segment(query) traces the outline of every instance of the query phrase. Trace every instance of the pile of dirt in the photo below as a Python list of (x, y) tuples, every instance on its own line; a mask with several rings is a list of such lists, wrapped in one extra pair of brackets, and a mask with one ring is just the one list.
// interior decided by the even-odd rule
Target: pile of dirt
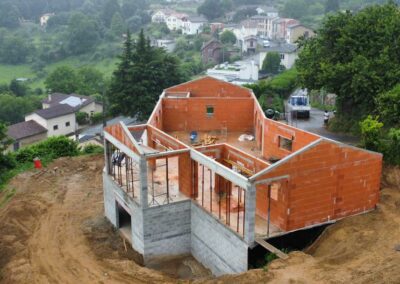
[(58, 159), (48, 167), (46, 171), (40, 172), (30, 171), (16, 177), (10, 182), (9, 187), (16, 189), (16, 193), (12, 200), (0, 210), (0, 278), (3, 283), (151, 283), (172, 283), (174, 280), (166, 275), (146, 268), (135, 263), (137, 257), (128, 245), (126, 252), (122, 239), (115, 236), (114, 232), (102, 221), (103, 211), (102, 175), (103, 163), (102, 155), (71, 158)]
[[(165, 273), (143, 267), (141, 257), (126, 244), (122, 240), (104, 218), (102, 180), (103, 159), (102, 155), (59, 159), (42, 172), (29, 171), (18, 176), (10, 182), (9, 187), (16, 189), (16, 194), (10, 202), (0, 209), (0, 281), (5, 283), (174, 283), (178, 280)], [(397, 249), (400, 243), (400, 168), (388, 168), (384, 170), (383, 187), (378, 209), (370, 213), (347, 218), (329, 227), (308, 252), (291, 252), (288, 260), (275, 260), (264, 269), (253, 270), (239, 275), (233, 275), (216, 278), (206, 276), (194, 282), (203, 283), (380, 283), (400, 283), (400, 253)], [(170, 271), (175, 270), (183, 275), (187, 274), (187, 270), (167, 267)], [(189, 258), (184, 261), (191, 269), (197, 270)]]
[[(274, 261), (266, 268), (267, 272), (260, 270), (252, 272), (259, 276), (266, 275), (271, 283), (400, 283), (400, 253), (399, 249), (400, 243), (400, 168), (385, 168), (382, 180), (382, 189), (377, 210), (369, 213), (346, 218), (327, 228), (323, 234), (307, 253), (299, 252), (292, 252), (289, 259), (285, 261), (279, 259)], [(234, 278), (240, 283), (247, 283), (248, 272)]]

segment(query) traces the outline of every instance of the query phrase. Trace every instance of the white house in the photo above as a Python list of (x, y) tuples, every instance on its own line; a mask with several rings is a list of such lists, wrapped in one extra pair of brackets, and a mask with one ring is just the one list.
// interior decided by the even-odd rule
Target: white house
[(53, 107), (59, 105), (68, 105), (73, 108), (74, 108), (75, 112), (79, 112), (78, 111), (87, 113), (88, 115), (92, 115), (95, 113), (102, 112), (103, 108), (102, 104), (95, 101), (93, 97), (88, 96), (84, 96), (72, 93), (73, 94), (52, 93), (54, 94), (49, 94), (47, 98), (42, 101), (42, 108), (45, 109)]
[(203, 30), (203, 26), (207, 23), (207, 21), (204, 17), (200, 16), (189, 16), (183, 23), (182, 33), (184, 34), (191, 35), (199, 34)]
[(175, 40), (171, 39), (157, 39), (153, 41), (153, 46), (154, 46), (158, 47), (163, 48), (168, 52), (173, 52), (176, 45), (176, 44)]
[(276, 52), (280, 54), (281, 60), (281, 64), (287, 69), (288, 69), (292, 68), (295, 63), (295, 62), (298, 57), (298, 48), (296, 44), (289, 44), (285, 43), (277, 46), (272, 46), (261, 50), (259, 56), (259, 63), (261, 67), (266, 55), (270, 52)]
[(77, 127), (76, 123), (75, 114), (75, 109), (69, 105), (63, 104), (59, 105), (45, 109), (38, 110), (26, 116), (25, 117), (25, 121), (34, 121), (38, 124), (47, 129), (47, 137), (55, 136), (60, 135), (70, 135), (74, 133)]
[(168, 29), (172, 31), (182, 29), (183, 31), (183, 25), (184, 21), (186, 21), (188, 17), (186, 14), (180, 13), (173, 13), (166, 18), (166, 24), (168, 28)]
[(215, 78), (221, 80), (234, 83), (240, 85), (248, 83), (253, 83), (258, 81), (259, 68), (257, 64), (252, 60), (248, 61), (238, 61), (231, 64), (225, 63), (217, 65), (212, 68), (207, 70), (207, 75)]
[(41, 27), (45, 27), (46, 26), (48, 21), (51, 17), (55, 15), (54, 13), (45, 13), (47, 14), (43, 14), (40, 18), (40, 25)]
[(167, 19), (167, 17), (171, 15), (175, 11), (168, 9), (163, 9), (155, 12), (151, 17), (151, 22), (156, 23), (165, 23)]

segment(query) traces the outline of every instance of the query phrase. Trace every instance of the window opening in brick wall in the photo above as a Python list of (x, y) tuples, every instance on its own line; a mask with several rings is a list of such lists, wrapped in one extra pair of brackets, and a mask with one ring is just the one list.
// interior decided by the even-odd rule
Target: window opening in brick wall
[(212, 116), (214, 115), (214, 107), (212, 106), (206, 106), (206, 112), (207, 116), (211, 117)]
[(292, 142), (293, 144), (292, 140), (281, 136), (279, 136), (279, 147), (286, 150), (291, 151), (292, 151)]

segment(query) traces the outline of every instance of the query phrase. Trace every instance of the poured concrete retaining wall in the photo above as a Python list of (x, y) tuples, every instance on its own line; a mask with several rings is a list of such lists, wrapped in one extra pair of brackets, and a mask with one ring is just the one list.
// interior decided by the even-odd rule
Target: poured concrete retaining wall
[(192, 202), (191, 219), (191, 252), (194, 257), (205, 266), (211, 270), (214, 275), (218, 276), (224, 274), (239, 273), (247, 271), (248, 267), (248, 246), (241, 238), (232, 231), (226, 227), (208, 213)]

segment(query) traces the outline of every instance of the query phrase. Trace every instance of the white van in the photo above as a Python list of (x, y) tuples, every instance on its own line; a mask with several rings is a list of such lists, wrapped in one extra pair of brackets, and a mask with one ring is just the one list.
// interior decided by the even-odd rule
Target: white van
[(291, 95), (288, 101), (288, 110), (290, 113), (291, 117), (292, 117), (301, 118), (299, 117), (309, 118), (310, 116), (311, 107), (310, 104), (307, 89), (298, 89)]

